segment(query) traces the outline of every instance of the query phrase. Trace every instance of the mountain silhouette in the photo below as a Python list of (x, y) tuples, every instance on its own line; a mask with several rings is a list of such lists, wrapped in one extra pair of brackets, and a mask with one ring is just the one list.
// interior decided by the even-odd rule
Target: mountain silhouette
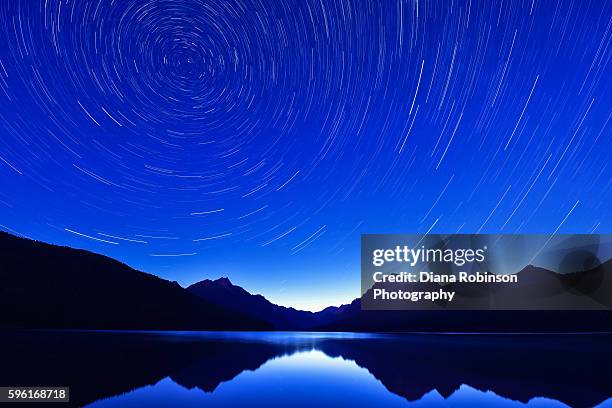
[(221, 330), (254, 330), (269, 329), (268, 325), (254, 317), (232, 311), (207, 302), (187, 291), (175, 282), (171, 282), (149, 274), (138, 271), (110, 258), (85, 251), (52, 245), (21, 238), (0, 232), (0, 327), (51, 328), (108, 329)]
[[(501, 284), (480, 284), (482, 292), (495, 294), (497, 302), (514, 302), (516, 310), (448, 310), (441, 307), (437, 310), (391, 310), (387, 311), (363, 310), (361, 306), (362, 300), (358, 298), (349, 304), (338, 307), (329, 307), (319, 312), (305, 312), (273, 304), (263, 296), (251, 294), (242, 287), (232, 284), (228, 278), (201, 281), (188, 287), (189, 291), (216, 305), (243, 313), (248, 313), (271, 324), (275, 330), (349, 331), (362, 332), (509, 332), (584, 332), (612, 330), (612, 313), (606, 310), (555, 310), (578, 296), (588, 307), (604, 305), (612, 308), (612, 299), (605, 294), (612, 293), (612, 288), (604, 277), (610, 276), (612, 261), (608, 261), (593, 270), (564, 275), (529, 265), (519, 272), (519, 284), (508, 293), (500, 289)], [(488, 305), (492, 300), (473, 295), (473, 286), (466, 284), (454, 284), (458, 299), (463, 299), (481, 307)], [(540, 302), (540, 307), (553, 310), (523, 310), (536, 300)], [(439, 285), (428, 283), (419, 285), (420, 290), (437, 290)]]
[[(589, 270), (562, 274), (539, 267), (529, 265), (513, 275), (517, 277), (517, 283), (505, 283), (485, 282), (476, 284), (464, 282), (447, 283), (443, 285), (433, 282), (399, 283), (377, 283), (361, 297), (365, 309), (376, 310), (465, 310), (481, 310), (490, 309), (498, 311), (505, 310), (608, 310), (612, 309), (612, 259)], [(434, 292), (441, 289), (454, 292), (452, 305), (446, 301), (426, 302), (412, 302), (400, 299), (396, 300), (373, 300), (373, 289), (385, 289), (390, 292), (398, 290), (411, 291)]]
[[(443, 302), (433, 305), (430, 310), (417, 309), (411, 310), (363, 310), (362, 301), (372, 294), (372, 289), (367, 290), (364, 296), (341, 308), (335, 314), (335, 319), (318, 328), (324, 331), (390, 332), (530, 332), (536, 333), (557, 332), (607, 332), (612, 330), (612, 285), (612, 259), (592, 269), (573, 273), (561, 274), (530, 265), (518, 272), (518, 283), (511, 285), (496, 283), (484, 283), (477, 286), (465, 283), (457, 283), (446, 286), (446, 290), (456, 291), (455, 301), (467, 310), (448, 310)], [(416, 283), (402, 288), (406, 290), (437, 290), (441, 287), (434, 283)], [(404, 301), (390, 301), (386, 306), (403, 307), (412, 306)], [(389, 285), (389, 289), (400, 289), (403, 285), (376, 284), (377, 288)], [(577, 310), (562, 310), (569, 304), (574, 305)], [(495, 306), (503, 310), (475, 310)]]
[(261, 295), (250, 293), (243, 288), (233, 284), (227, 277), (214, 280), (204, 280), (187, 287), (188, 291), (212, 304), (244, 314), (249, 314), (260, 320), (267, 322), (276, 330), (308, 330), (327, 324), (336, 319), (337, 308), (331, 307), (316, 313), (299, 310), (274, 304)]
[[(442, 305), (437, 306), (438, 310), (397, 310), (387, 311), (363, 310), (361, 298), (339, 307), (330, 307), (318, 312), (303, 311), (274, 304), (261, 295), (255, 295), (225, 278), (201, 281), (184, 289), (180, 285), (134, 269), (110, 258), (84, 251), (42, 243), (0, 232), (0, 327), (99, 329), (216, 330), (289, 330), (378, 332), (575, 332), (612, 331), (612, 313), (608, 310), (554, 310), (568, 303), (582, 302), (585, 307), (612, 308), (612, 259), (588, 271), (560, 274), (530, 265), (519, 272), (519, 283), (508, 292), (498, 284), (480, 284), (476, 290), (468, 284), (452, 284), (458, 300), (472, 306), (503, 305), (506, 301), (516, 309), (524, 309), (535, 305), (549, 310), (448, 310)], [(421, 289), (438, 289), (437, 284), (423, 283)]]

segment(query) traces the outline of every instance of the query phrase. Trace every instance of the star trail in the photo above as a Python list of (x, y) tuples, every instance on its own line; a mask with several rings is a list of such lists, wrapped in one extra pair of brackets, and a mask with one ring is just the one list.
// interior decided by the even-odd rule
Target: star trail
[(222, 1), (188, 0), (13, 0), (0, 3), (0, 228), (27, 237), (104, 253), (140, 269), (186, 284), (208, 277), (229, 276), (232, 280), (279, 303), (312, 309), (349, 300), (359, 295), (359, 237), (360, 233), (461, 232), (611, 232), (612, 72), (612, 3), (608, 1), (541, 0), (461, 1), (250, 0)]

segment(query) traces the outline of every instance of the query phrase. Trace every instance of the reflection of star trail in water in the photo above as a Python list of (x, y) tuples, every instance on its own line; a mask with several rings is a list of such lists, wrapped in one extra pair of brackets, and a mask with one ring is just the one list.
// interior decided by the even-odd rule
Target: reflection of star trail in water
[(338, 276), (355, 276), (359, 232), (602, 231), (612, 226), (608, 205), (612, 189), (608, 159), (612, 145), (612, 95), (611, 78), (612, 8), (611, 2), (530, 1), (305, 1), (101, 0), (28, 2), (17, 0), (0, 4), (2, 44), (0, 51), (0, 219), (4, 228), (37, 238), (98, 250), (167, 276), (187, 281), (196, 277), (178, 271), (205, 264), (207, 273), (245, 273), (241, 280), (265, 288), (296, 260), (311, 272), (310, 284), (336, 270)]

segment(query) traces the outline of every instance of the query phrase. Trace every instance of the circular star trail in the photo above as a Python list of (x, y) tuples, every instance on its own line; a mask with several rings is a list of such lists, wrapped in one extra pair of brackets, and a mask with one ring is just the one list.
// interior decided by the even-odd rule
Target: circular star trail
[(612, 193), (609, 159), (612, 145), (612, 3), (604, 1), (422, 1), (248, 0), (226, 1), (182, 0), (49, 0), (38, 2), (16, 0), (0, 4), (0, 222), (4, 229), (40, 239), (95, 249), (149, 268), (173, 265), (170, 258), (227, 259), (239, 249), (247, 255), (231, 258), (247, 270), (260, 256), (268, 265), (284, 265), (284, 258), (340, 270), (338, 258), (352, 264), (362, 232), (497, 232), (610, 231), (612, 219), (606, 205)]

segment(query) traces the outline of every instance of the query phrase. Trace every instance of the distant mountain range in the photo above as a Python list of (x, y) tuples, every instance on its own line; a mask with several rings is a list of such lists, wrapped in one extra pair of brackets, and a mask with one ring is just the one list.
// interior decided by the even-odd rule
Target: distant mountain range
[(332, 323), (341, 317), (343, 310), (348, 306), (336, 307), (329, 307), (319, 312), (313, 312), (298, 310), (274, 304), (261, 295), (253, 295), (241, 287), (233, 284), (226, 277), (215, 280), (204, 280), (187, 287), (187, 291), (215, 305), (241, 313), (248, 314), (256, 318), (267, 322), (276, 330), (309, 330)]
[[(558, 273), (539, 267), (529, 265), (512, 275), (518, 281), (514, 283), (485, 282), (476, 284), (464, 282), (448, 283), (442, 286), (434, 282), (402, 283), (376, 283), (373, 288), (366, 292), (361, 298), (366, 309), (383, 310), (471, 310), (469, 311), (492, 309), (499, 311), (507, 310), (512, 311), (524, 310), (528, 311), (543, 310), (561, 311), (566, 310), (612, 310), (612, 259), (593, 268), (570, 273)], [(400, 290), (409, 291), (435, 292), (441, 289), (455, 293), (451, 304), (444, 300), (432, 302), (412, 302), (404, 300), (373, 300), (373, 289), (383, 289), (389, 292)]]
[[(560, 275), (542, 268), (528, 266), (518, 273), (525, 277), (515, 291), (526, 294), (525, 299), (545, 296), (549, 299), (545, 305), (551, 310), (423, 310), (384, 311), (362, 310), (361, 299), (356, 299), (349, 304), (338, 307), (330, 307), (315, 313), (302, 311), (273, 304), (261, 295), (254, 295), (239, 286), (233, 285), (229, 279), (205, 280), (189, 286), (187, 290), (210, 303), (241, 313), (248, 314), (267, 322), (276, 330), (309, 330), (332, 331), (389, 332), (441, 331), (446, 332), (536, 332), (612, 331), (612, 311), (600, 310), (555, 310), (554, 308), (567, 301), (569, 297), (587, 293), (591, 296), (583, 296), (586, 305), (598, 300), (601, 305), (612, 306), (612, 299), (604, 297), (606, 293), (612, 293), (609, 278), (606, 285), (599, 285), (607, 274), (612, 277), (612, 261), (608, 261), (594, 269), (583, 273)], [(469, 285), (455, 285), (459, 299), (469, 299)], [(496, 302), (513, 301), (506, 292), (498, 290), (491, 290), (498, 293)], [(483, 298), (477, 298), (476, 303), (491, 301)]]
[[(288, 330), (397, 332), (401, 331), (534, 332), (569, 331), (612, 331), (612, 312), (604, 310), (598, 311), (453, 311), (449, 310), (379, 311), (362, 310), (360, 298), (340, 307), (329, 307), (319, 312), (308, 312), (273, 304), (261, 295), (254, 295), (225, 278), (201, 281), (186, 288), (153, 275), (137, 271), (111, 258), (85, 251), (42, 243), (0, 232), (0, 327), (157, 330)], [(612, 262), (608, 261), (586, 275), (573, 274), (561, 279), (556, 273), (538, 268), (528, 275), (538, 280), (526, 282), (529, 290), (542, 290), (541, 278), (582, 293), (612, 273)], [(595, 296), (601, 302), (611, 302), (604, 295), (610, 291), (603, 290)]]

